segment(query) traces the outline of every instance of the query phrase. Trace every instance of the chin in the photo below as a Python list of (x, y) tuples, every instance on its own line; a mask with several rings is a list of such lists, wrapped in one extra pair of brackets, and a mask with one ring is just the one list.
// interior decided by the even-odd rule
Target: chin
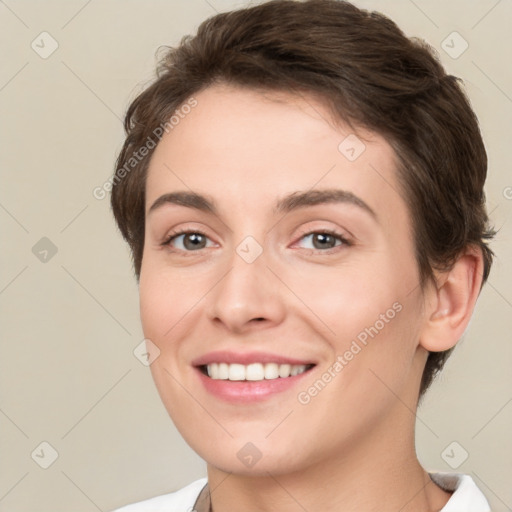
[(207, 464), (226, 473), (243, 476), (262, 477), (268, 477), (269, 474), (274, 475), (293, 472), (295, 469), (284, 464), (272, 456), (263, 457), (252, 464), (254, 465), (245, 464), (239, 460), (235, 452), (230, 456), (223, 455), (221, 456), (215, 456), (204, 458)]
[(292, 446), (287, 446), (280, 441), (278, 448), (272, 442), (246, 441), (251, 438), (244, 436), (244, 438), (230, 438), (226, 443), (216, 443), (213, 449), (213, 443), (203, 447), (197, 444), (189, 443), (191, 447), (208, 465), (224, 472), (239, 475), (255, 477), (284, 474), (291, 473), (302, 468), (307, 456), (303, 449), (299, 452)]

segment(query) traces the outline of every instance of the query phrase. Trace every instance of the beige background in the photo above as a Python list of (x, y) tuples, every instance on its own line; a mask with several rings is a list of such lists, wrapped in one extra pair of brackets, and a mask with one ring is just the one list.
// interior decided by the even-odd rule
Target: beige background
[[(6, 1), (0, 2), (2, 70), (0, 76), (1, 162), (0, 217), (2, 236), (0, 287), (1, 330), (0, 383), (0, 510), (12, 512), (105, 512), (121, 505), (177, 489), (205, 474), (205, 464), (184, 444), (161, 404), (148, 369), (132, 353), (144, 337), (139, 324), (137, 286), (131, 272), (129, 254), (111, 219), (108, 199), (96, 200), (91, 192), (109, 177), (123, 137), (121, 119), (129, 103), (153, 75), (155, 50), (161, 45), (174, 45), (208, 16), (244, 3), (225, 0)], [(493, 246), (498, 256), (488, 284), (483, 291), (468, 332), (417, 414), (418, 455), (428, 470), (452, 470), (444, 459), (460, 463), (466, 450), (469, 456), (456, 470), (471, 474), (488, 498), (494, 512), (512, 510), (512, 377), (511, 368), (512, 262), (512, 175), (510, 171), (510, 142), (512, 111), (511, 31), (512, 1), (368, 0), (354, 3), (389, 14), (408, 34), (423, 37), (436, 47), (449, 71), (463, 78), (481, 123), (491, 161), (487, 188), (488, 202), (494, 224), (501, 229)], [(456, 30), (470, 46), (458, 59), (447, 55), (441, 43)], [(57, 247), (57, 254), (33, 254), (45, 250), (45, 236)], [(49, 443), (59, 456), (46, 470), (39, 466), (51, 462), (52, 448), (40, 443)], [(452, 37), (446, 41), (458, 52), (463, 41)], [(47, 57), (52, 42), (45, 30), (58, 44), (58, 49)]]

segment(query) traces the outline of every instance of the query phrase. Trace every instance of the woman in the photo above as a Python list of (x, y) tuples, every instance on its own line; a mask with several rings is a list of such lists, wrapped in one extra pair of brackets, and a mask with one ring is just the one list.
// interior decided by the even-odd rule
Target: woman
[(125, 122), (127, 135), (112, 182), (112, 207), (118, 226), (131, 248), (140, 291), (141, 318), (153, 376), (164, 405), (186, 442), (207, 462), (208, 476), (176, 492), (118, 509), (123, 512), (167, 510), (403, 511), (489, 511), (486, 500), (469, 475), (428, 473), (417, 459), (414, 443), (415, 412), (422, 396), (465, 330), (493, 259), (486, 242), (494, 233), (488, 225), (483, 188), (488, 163), (477, 120), (456, 78), (447, 75), (426, 44), (408, 39), (388, 18), (335, 0), (275, 1), (211, 17), (160, 62), (157, 80), (130, 105)]

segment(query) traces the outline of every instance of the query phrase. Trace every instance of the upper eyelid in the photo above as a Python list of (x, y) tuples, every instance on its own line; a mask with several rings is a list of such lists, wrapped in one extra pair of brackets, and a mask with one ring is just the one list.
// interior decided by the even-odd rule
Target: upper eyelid
[(344, 228), (338, 227), (324, 227), (315, 228), (317, 227), (301, 228), (299, 230), (299, 234), (294, 236), (294, 243), (306, 236), (317, 233), (326, 233), (338, 237), (346, 242), (354, 243), (358, 239), (351, 232)]
[(183, 236), (189, 234), (200, 234), (200, 235), (205, 237), (212, 241), (213, 241), (211, 237), (206, 233), (202, 230), (196, 229), (189, 229), (185, 228), (185, 229), (170, 233), (165, 235), (163, 239), (163, 244), (167, 244), (172, 240), (181, 236)]
[(314, 228), (308, 227), (310, 228), (299, 228), (299, 236), (304, 236), (315, 233), (328, 233), (333, 234), (337, 236), (343, 236), (347, 238), (352, 236), (347, 230), (338, 228), (328, 227), (318, 227), (320, 228), (312, 227)]
[[(331, 232), (335, 233), (340, 236), (345, 236), (345, 238), (357, 238), (350, 231), (345, 228), (337, 227), (327, 227), (323, 226), (318, 228), (314, 227), (304, 228), (298, 228), (302, 236), (313, 233), (326, 232)], [(210, 229), (205, 229), (201, 227), (197, 228), (194, 226), (190, 227), (186, 225), (182, 228), (174, 229), (174, 228), (169, 231), (174, 232), (175, 236), (185, 233), (200, 233), (206, 236), (209, 236), (206, 232)], [(316, 221), (310, 221), (302, 224), (307, 224), (310, 222), (332, 222), (326, 219), (318, 220)], [(166, 232), (164, 238), (168, 238), (172, 234)], [(297, 227), (293, 230), (296, 231)]]

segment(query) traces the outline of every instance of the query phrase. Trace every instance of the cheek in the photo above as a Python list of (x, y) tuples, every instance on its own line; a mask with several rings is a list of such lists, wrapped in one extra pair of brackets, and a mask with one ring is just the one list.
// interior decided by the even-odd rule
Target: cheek
[(178, 336), (186, 313), (186, 304), (188, 300), (180, 290), (176, 283), (172, 285), (159, 275), (141, 272), (141, 277), (139, 287), (140, 315), (142, 328), (145, 338), (151, 340), (159, 349), (159, 356), (151, 366), (153, 371), (157, 367), (163, 366), (172, 372), (177, 362), (176, 352), (180, 346), (172, 341)]
[(139, 286), (140, 313), (142, 326), (145, 337), (150, 339), (157, 344), (159, 340), (164, 334), (169, 327), (169, 323), (174, 319), (169, 315), (165, 315), (166, 311), (172, 312), (173, 308), (169, 306), (169, 300), (172, 300), (170, 289), (164, 285), (160, 280), (156, 279), (156, 274), (146, 270), (142, 269), (140, 277)]
[[(180, 368), (180, 359), (182, 355), (182, 344), (178, 341), (186, 335), (187, 323), (194, 315), (193, 306), (197, 301), (192, 290), (184, 289), (184, 285), (175, 274), (171, 275), (162, 268), (147, 261), (142, 265), (139, 283), (140, 317), (144, 336), (157, 346), (159, 351), (158, 356), (150, 366), (151, 373), (161, 398), (171, 418), (181, 420), (190, 425), (189, 416), (194, 410), (193, 403), (178, 382), (183, 378), (178, 376)], [(182, 407), (186, 403), (190, 407)]]
[[(342, 330), (343, 325), (339, 324), (339, 334), (336, 338), (336, 354), (342, 356), (342, 378), (339, 382), (343, 389), (341, 393), (352, 399), (354, 404), (366, 399), (368, 410), (382, 410), (382, 405), (395, 400), (395, 393), (401, 396), (410, 385), (414, 377), (411, 372), (418, 342), (420, 324), (417, 305), (414, 298), (387, 293), (382, 293), (379, 297), (365, 303), (366, 307), (355, 308), (348, 305), (345, 316), (347, 329)], [(377, 296), (376, 290), (373, 296)]]
[(201, 286), (200, 280), (195, 280), (175, 272), (171, 274), (168, 270), (158, 265), (152, 265), (152, 262), (145, 262), (141, 269), (139, 285), (140, 316), (144, 335), (150, 339), (154, 338), (155, 344), (161, 344), (165, 341), (175, 337), (180, 330), (181, 324), (189, 321), (189, 317), (194, 315), (194, 307), (204, 295), (204, 291)]
[(360, 332), (363, 342), (365, 329), (370, 328), (377, 322), (377, 329), (383, 332), (383, 327), (395, 318), (399, 305), (394, 304), (403, 301), (403, 285), (399, 278), (394, 279), (388, 267), (373, 260), (372, 264), (360, 265), (356, 263), (336, 269), (329, 267), (312, 269), (308, 272), (301, 272), (301, 278), (296, 277), (291, 281), (295, 294), (303, 300), (306, 309), (313, 313), (325, 329), (326, 334), (339, 349), (343, 349), (347, 340), (357, 337)]
[(305, 303), (319, 321), (317, 324), (325, 334), (325, 339), (330, 346), (330, 360), (325, 362), (327, 369), (342, 357), (341, 366), (337, 366), (345, 386), (364, 381), (368, 386), (377, 384), (375, 376), (371, 374), (370, 369), (392, 383), (404, 378), (415, 352), (419, 330), (419, 312), (416, 294), (411, 293), (415, 279), (415, 267), (411, 263), (398, 265), (389, 258), (374, 258), (371, 264), (357, 265), (335, 271), (331, 269), (320, 270), (303, 281), (296, 294), (306, 298)]

